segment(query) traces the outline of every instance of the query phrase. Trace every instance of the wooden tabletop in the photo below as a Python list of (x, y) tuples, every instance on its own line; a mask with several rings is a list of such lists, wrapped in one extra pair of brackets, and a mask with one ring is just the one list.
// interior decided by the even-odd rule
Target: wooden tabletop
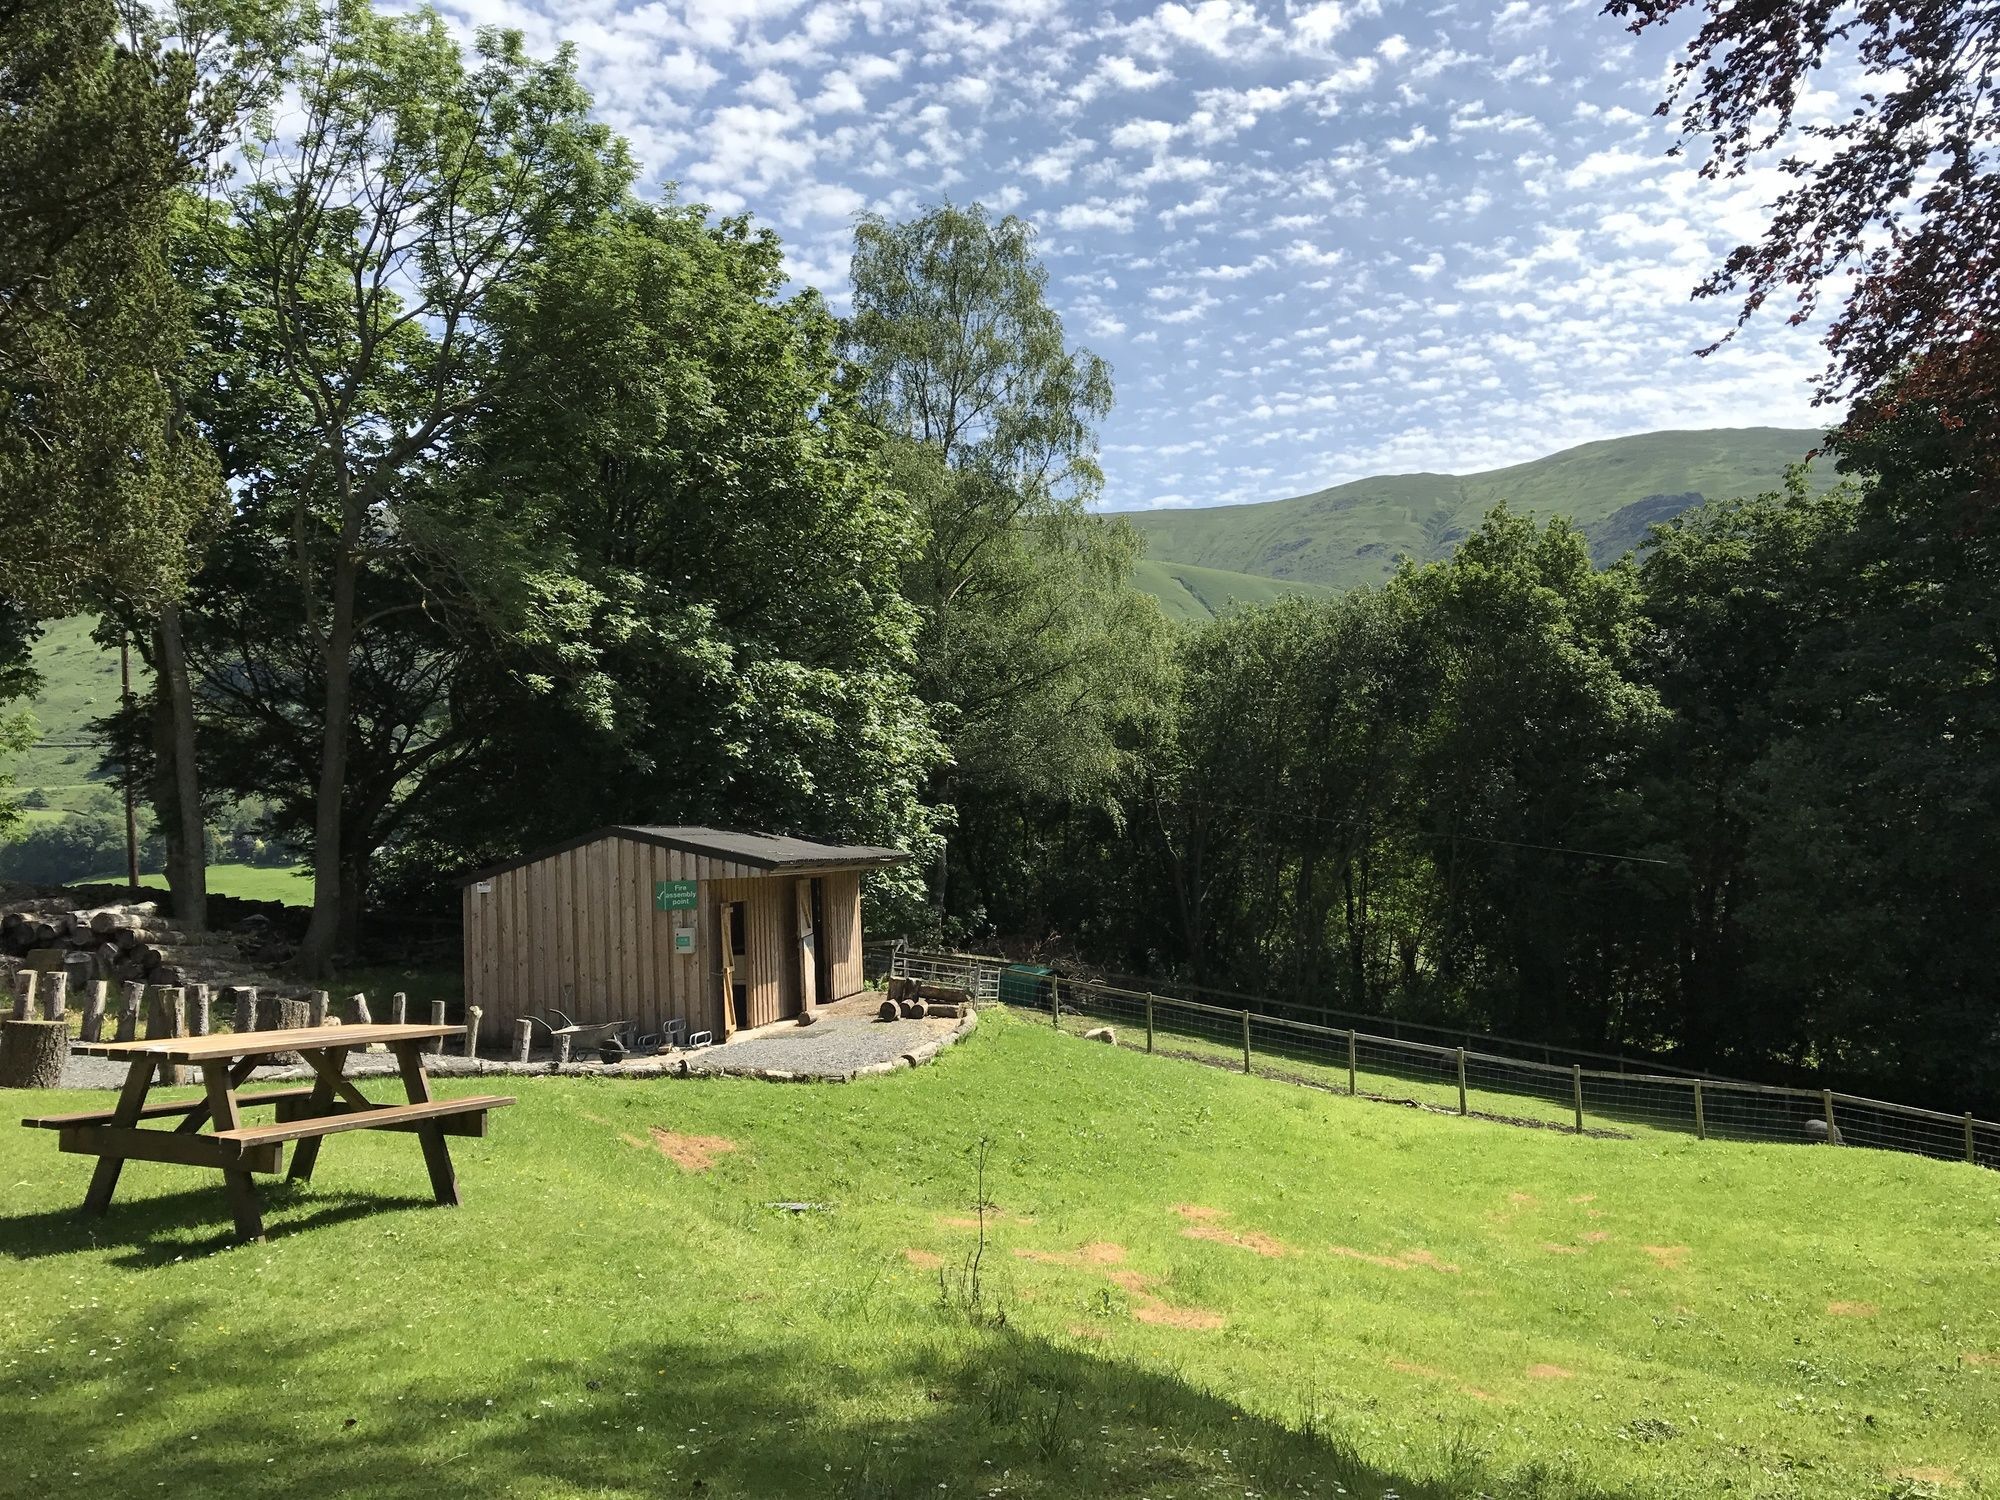
[(107, 1043), (72, 1043), (72, 1054), (117, 1059), (149, 1058), (177, 1062), (203, 1062), (336, 1047), (357, 1049), (376, 1043), (403, 1042), (464, 1035), (463, 1026), (371, 1024), (326, 1026)]

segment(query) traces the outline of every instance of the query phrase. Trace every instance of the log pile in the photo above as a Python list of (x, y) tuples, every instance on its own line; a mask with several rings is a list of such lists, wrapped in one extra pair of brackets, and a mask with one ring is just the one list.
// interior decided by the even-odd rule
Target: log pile
[(160, 915), (156, 903), (144, 902), (84, 911), (10, 911), (0, 918), (0, 954), (28, 961), (27, 967), (68, 974), (71, 990), (79, 992), (93, 979), (174, 986), (186, 982), (179, 950), (189, 939)]

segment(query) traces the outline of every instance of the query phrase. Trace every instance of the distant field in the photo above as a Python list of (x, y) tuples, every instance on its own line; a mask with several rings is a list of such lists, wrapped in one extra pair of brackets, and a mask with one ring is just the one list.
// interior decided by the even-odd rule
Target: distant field
[[(133, 1161), (108, 1218), (77, 1217), (88, 1169), (45, 1132), (0, 1130), (0, 1240), (11, 1294), (0, 1307), (0, 1408), (34, 1413), (10, 1428), (6, 1474), (36, 1497), (163, 1494), (425, 1500), (432, 1496), (1084, 1500), (1347, 1496), (1359, 1500), (1878, 1500), (1993, 1495), (2000, 1476), (2000, 1173), (1866, 1150), (1578, 1137), (1370, 1103), (1084, 1041), (990, 1010), (972, 1037), (928, 1067), (849, 1084), (515, 1078), (487, 1139), (453, 1141), (465, 1207), (429, 1209), (415, 1141), (381, 1132), (333, 1137), (310, 1188), (267, 1181), (267, 1244), (230, 1248), (223, 1192), (182, 1168)], [(979, 1317), (969, 1316), (983, 1137), (990, 1141)], [(8, 1094), (0, 1108), (14, 1117), (50, 1106)], [(442, 1084), (442, 1094), (491, 1090), (485, 1079)]]
[(1231, 608), (1264, 605), (1288, 596), (1325, 592), (1320, 586), (1184, 564), (1143, 559), (1133, 569), (1133, 584), (1158, 599), (1169, 619), (1179, 622), (1199, 622), (1224, 613)]
[[(1520, 465), (1469, 475), (1418, 473), (1367, 478), (1294, 498), (1256, 504), (1124, 513), (1146, 542), (1147, 561), (1171, 569), (1182, 565), (1341, 588), (1385, 580), (1403, 555), (1423, 562), (1446, 557), (1492, 506), (1504, 499), (1514, 510), (1542, 517), (1565, 515), (1585, 530), (1599, 563), (1609, 563), (1641, 541), (1649, 524), (1667, 519), (1692, 503), (1764, 492), (1779, 486), (1786, 469), (1816, 447), (1823, 434), (1813, 429), (1748, 428), (1654, 433), (1590, 443)], [(1823, 463), (1815, 468), (1814, 482), (1824, 487), (1836, 478)]]
[[(272, 867), (237, 864), (214, 864), (207, 868), (207, 887), (213, 892), (248, 900), (277, 901), (296, 906), (311, 905), (312, 890), (308, 866)], [(125, 871), (116, 870), (83, 877), (76, 884), (119, 883), (125, 881)], [(164, 875), (156, 872), (141, 872), (141, 886), (163, 890), (168, 887)]]

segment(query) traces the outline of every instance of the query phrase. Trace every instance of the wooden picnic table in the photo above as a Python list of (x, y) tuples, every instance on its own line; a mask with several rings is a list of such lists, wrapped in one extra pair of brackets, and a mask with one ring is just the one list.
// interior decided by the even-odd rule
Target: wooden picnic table
[[(329, 1026), (130, 1042), (77, 1044), (76, 1054), (126, 1061), (130, 1066), (116, 1106), (112, 1109), (26, 1118), (24, 1126), (59, 1131), (61, 1151), (98, 1157), (83, 1207), (91, 1215), (107, 1212), (125, 1160), (136, 1158), (222, 1170), (240, 1237), (261, 1240), (264, 1228), (251, 1174), (279, 1172), (286, 1144), (298, 1143), (288, 1179), (310, 1181), (323, 1137), (350, 1130), (383, 1129), (417, 1134), (437, 1203), (456, 1207), (460, 1200), (445, 1137), (485, 1135), (486, 1112), (517, 1102), (508, 1096), (433, 1099), (423, 1061), (422, 1044), (463, 1031), (446, 1025), (333, 1025)], [(347, 1056), (375, 1044), (383, 1044), (395, 1058), (408, 1102), (384, 1105), (368, 1099), (344, 1072)], [(240, 1093), (256, 1067), (276, 1054), (302, 1055), (317, 1077), (311, 1085)], [(153, 1083), (176, 1065), (198, 1066), (206, 1088), (203, 1099), (147, 1102)], [(244, 1110), (274, 1108), (275, 1123), (248, 1127), (241, 1122)], [(174, 1120), (169, 1129), (141, 1129), (146, 1120)]]

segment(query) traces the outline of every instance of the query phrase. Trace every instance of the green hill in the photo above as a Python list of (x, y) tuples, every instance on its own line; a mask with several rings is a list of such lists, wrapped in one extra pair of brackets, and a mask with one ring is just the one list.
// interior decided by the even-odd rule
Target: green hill
[[(1185, 566), (1337, 588), (1381, 581), (1404, 555), (1424, 562), (1444, 557), (1500, 501), (1536, 517), (1567, 516), (1585, 530), (1599, 563), (1609, 563), (1642, 541), (1646, 528), (1706, 499), (1727, 498), (1769, 490), (1822, 439), (1817, 429), (1746, 428), (1659, 432), (1589, 443), (1520, 465), (1462, 476), (1424, 473), (1372, 477), (1281, 501), (1194, 509), (1125, 513), (1146, 541), (1149, 560), (1173, 570)], [(1824, 463), (1815, 466), (1814, 482), (1827, 486), (1835, 477)]]
[[(0, 1130), (9, 1301), (0, 1325), (0, 1388), (15, 1411), (6, 1470), (20, 1496), (333, 1494), (379, 1500), (457, 1495), (827, 1500), (1231, 1496), (1548, 1500), (1991, 1496), (2000, 1482), (2000, 1176), (1969, 1166), (1868, 1150), (1744, 1145), (1654, 1134), (1595, 1138), (1400, 1108), (1075, 1039), (1019, 1016), (985, 1011), (975, 1034), (928, 1066), (844, 1084), (514, 1077), (488, 1138), (452, 1142), (464, 1207), (430, 1208), (415, 1140), (379, 1130), (336, 1137), (311, 1184), (263, 1182), (269, 1242), (229, 1249), (223, 1185), (162, 1162), (131, 1160), (108, 1217), (78, 1215), (89, 1169), (45, 1131)], [(11, 1116), (110, 1106), (109, 1092), (62, 1099), (0, 1092)], [(489, 1079), (441, 1081), (444, 1096), (494, 1088)]]
[(1321, 586), (1148, 558), (1134, 566), (1132, 584), (1159, 600), (1168, 618), (1178, 622), (1198, 622), (1218, 615), (1235, 606), (1268, 604), (1290, 595), (1322, 592)]
[[(38, 740), (13, 764), (16, 786), (23, 791), (40, 787), (51, 809), (106, 810), (115, 798), (115, 783), (98, 771), (100, 752), (89, 723), (116, 710), (120, 689), (118, 652), (101, 648), (91, 637), (96, 617), (76, 616), (48, 623), (33, 649), (33, 663), (42, 680), (40, 692), (27, 704), (37, 720)], [(150, 676), (134, 654), (133, 689), (140, 694), (147, 690)]]

